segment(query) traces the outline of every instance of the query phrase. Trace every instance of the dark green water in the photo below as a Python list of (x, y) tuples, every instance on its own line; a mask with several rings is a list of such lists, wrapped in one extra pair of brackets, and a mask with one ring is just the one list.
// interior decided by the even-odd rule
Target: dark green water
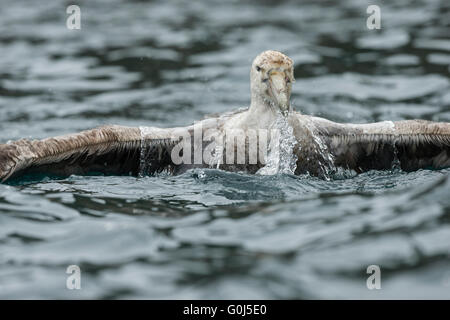
[[(305, 176), (253, 176), (213, 170), (193, 170), (180, 176), (132, 177), (72, 176), (67, 178), (0, 186), (0, 298), (298, 298), (450, 298), (450, 169), (407, 173), (398, 170), (370, 172), (350, 178), (327, 181)], [(264, 49), (279, 49), (294, 58), (296, 82), (293, 88), (293, 105), (301, 112), (343, 122), (367, 122), (418, 118), (439, 121), (450, 121), (449, 65), (450, 61), (450, 6), (448, 1), (307, 1), (297, 2), (265, 1), (78, 1), (82, 14), (82, 30), (67, 30), (65, 8), (72, 3), (61, 1), (0, 1), (0, 142), (22, 138), (42, 138), (86, 129), (105, 124), (169, 127), (189, 124), (209, 113), (224, 112), (249, 104), (249, 67), (253, 58)], [(379, 4), (382, 14), (382, 31), (366, 29), (367, 5)], [(81, 267), (81, 290), (66, 290), (66, 267), (74, 264)], [(374, 264), (381, 267), (381, 290), (366, 289), (367, 267)]]

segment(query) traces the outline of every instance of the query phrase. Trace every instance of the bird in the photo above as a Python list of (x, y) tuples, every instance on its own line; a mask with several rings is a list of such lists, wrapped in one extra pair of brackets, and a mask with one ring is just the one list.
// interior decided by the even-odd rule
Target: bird
[(208, 116), (186, 127), (167, 128), (108, 125), (76, 133), (38, 140), (22, 139), (0, 145), (0, 181), (4, 182), (34, 174), (65, 176), (98, 173), (106, 175), (151, 175), (165, 171), (175, 175), (197, 167), (206, 168), (211, 167), (228, 171), (245, 172), (251, 174), (273, 174), (281, 171), (297, 175), (306, 174), (326, 178), (341, 170), (347, 170), (357, 174), (371, 170), (384, 170), (397, 167), (405, 171), (412, 171), (420, 169), (442, 169), (450, 166), (450, 123), (421, 120), (388, 121), (360, 124), (334, 122), (323, 118), (303, 114), (293, 109), (290, 102), (292, 86), (295, 81), (293, 60), (279, 51), (269, 50), (261, 53), (253, 60), (250, 71), (251, 102), (248, 108)]

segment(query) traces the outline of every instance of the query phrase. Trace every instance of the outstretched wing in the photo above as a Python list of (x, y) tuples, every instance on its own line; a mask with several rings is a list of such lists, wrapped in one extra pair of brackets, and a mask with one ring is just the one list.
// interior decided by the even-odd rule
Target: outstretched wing
[(425, 121), (421, 120), (409, 120), (394, 122), (388, 121), (369, 124), (341, 124), (315, 117), (309, 117), (309, 121), (313, 130), (325, 144), (333, 158), (334, 165), (361, 172), (373, 169), (389, 169), (396, 165), (407, 172), (422, 168), (439, 169), (450, 167), (450, 123)]
[(141, 169), (141, 158), (145, 161), (147, 174), (171, 168), (170, 150), (175, 143), (171, 129), (147, 128), (147, 132), (144, 136), (140, 128), (119, 126), (104, 126), (92, 130), (41, 140), (28, 140), (24, 139), (6, 144), (0, 144), (0, 181), (3, 182), (11, 178), (27, 174), (40, 173), (47, 175), (67, 176), (73, 174), (101, 173), (106, 174), (126, 174), (137, 175)]

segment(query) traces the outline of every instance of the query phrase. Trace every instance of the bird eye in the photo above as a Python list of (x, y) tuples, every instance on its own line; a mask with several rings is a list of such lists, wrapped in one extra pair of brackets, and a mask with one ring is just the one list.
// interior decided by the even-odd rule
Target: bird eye
[(255, 67), (258, 72), (261, 71), (261, 67), (257, 66)]
[(267, 83), (269, 79), (267, 78), (266, 78), (262, 80), (263, 83)]

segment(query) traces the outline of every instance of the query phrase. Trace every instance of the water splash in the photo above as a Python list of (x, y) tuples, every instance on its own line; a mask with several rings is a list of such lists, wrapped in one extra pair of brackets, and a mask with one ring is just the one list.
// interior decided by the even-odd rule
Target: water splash
[(267, 155), (266, 158), (266, 165), (257, 171), (257, 174), (263, 175), (286, 174), (294, 174), (296, 169), (297, 157), (294, 153), (294, 148), (297, 143), (297, 141), (293, 133), (293, 129), (289, 124), (286, 117), (279, 113), (274, 123), (270, 127), (271, 137)]
[(139, 126), (141, 138), (140, 145), (140, 151), (139, 170), (138, 177), (143, 178), (145, 175), (147, 167), (146, 160), (147, 149), (147, 145), (145, 142), (145, 138), (149, 133), (149, 128), (147, 127)]
[(399, 155), (399, 151), (397, 145), (398, 147), (399, 142), (399, 138), (394, 126), (393, 130), (395, 137), (393, 144), (393, 159), (391, 163), (391, 172), (394, 172), (401, 171), (401, 162), (398, 155)]
[(329, 181), (330, 181), (333, 175), (338, 171), (334, 163), (334, 157), (330, 151), (329, 151), (327, 146), (325, 142), (321, 138), (321, 137), (314, 133), (313, 129), (311, 132), (313, 138), (314, 144), (316, 151), (320, 156), (318, 160), (318, 165), (319, 165), (322, 177)]
[(220, 169), (220, 166), (222, 162), (223, 158), (223, 146), (221, 145), (216, 145), (214, 151), (212, 159), (210, 165), (211, 167), (215, 167), (216, 169)]

